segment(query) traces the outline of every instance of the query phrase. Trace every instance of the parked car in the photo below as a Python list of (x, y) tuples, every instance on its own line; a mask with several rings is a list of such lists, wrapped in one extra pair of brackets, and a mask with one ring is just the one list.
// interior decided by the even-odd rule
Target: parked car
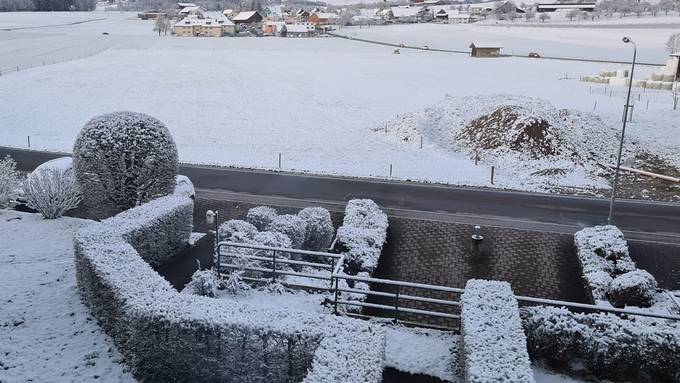
[(538, 53), (534, 52), (530, 52), (528, 55), (528, 57), (533, 58), (539, 58), (541, 57)]

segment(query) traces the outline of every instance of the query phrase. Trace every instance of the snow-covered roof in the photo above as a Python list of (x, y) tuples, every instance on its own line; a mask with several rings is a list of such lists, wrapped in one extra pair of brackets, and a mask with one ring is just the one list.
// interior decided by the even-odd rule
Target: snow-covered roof
[(420, 7), (395, 7), (391, 8), (393, 15), (398, 18), (401, 17), (405, 17), (416, 16), (421, 12), (422, 8)]
[(503, 48), (503, 46), (501, 43), (493, 42), (474, 42), (470, 44), (471, 49), (474, 45), (475, 48)]
[(680, 57), (680, 51), (677, 52), (669, 54), (671, 55), (670, 56), (676, 57)]
[(189, 7), (193, 7), (198, 6), (194, 3), (185, 3), (181, 2), (176, 4), (178, 5), (177, 6), (181, 8)]
[(448, 15), (448, 12), (446, 10), (442, 9), (441, 9), (435, 13), (438, 15)]
[(487, 2), (485, 3), (468, 4), (470, 8), (487, 9), (493, 9), (495, 5), (495, 3), (493, 2)]
[(313, 14), (315, 15), (320, 19), (336, 19), (340, 16), (334, 13), (318, 12), (317, 12)]
[(245, 12), (241, 12), (236, 16), (232, 19), (235, 21), (244, 21), (248, 20), (252, 17), (257, 13), (259, 12), (255, 11), (247, 11)]
[(235, 25), (232, 21), (227, 18), (222, 16), (215, 18), (202, 18), (188, 17), (184, 19), (177, 22), (174, 26), (177, 27), (185, 27), (197, 25), (204, 26), (212, 26)]
[(234, 13), (234, 10), (232, 9), (225, 9), (223, 12), (224, 15), (230, 15)]
[(190, 6), (186, 7), (183, 7), (185, 8), (181, 9), (180, 13), (189, 13), (198, 11), (202, 11), (201, 10), (200, 6)]

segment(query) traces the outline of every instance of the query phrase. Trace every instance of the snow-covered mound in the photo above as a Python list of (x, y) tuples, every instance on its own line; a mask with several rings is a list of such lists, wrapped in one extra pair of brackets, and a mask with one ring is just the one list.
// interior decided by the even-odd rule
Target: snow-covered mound
[[(528, 97), (502, 94), (465, 97), (448, 96), (438, 104), (424, 110), (399, 116), (377, 130), (383, 132), (391, 140), (419, 145), (422, 137), (424, 149), (439, 149), (464, 155), (472, 160), (478, 155), (481, 162), (521, 176), (532, 176), (536, 182), (549, 182), (555, 178), (570, 178), (571, 184), (591, 184), (602, 172), (602, 164), (614, 163), (618, 147), (618, 132), (609, 127), (595, 114), (556, 108), (546, 101)], [(638, 144), (629, 140), (624, 150), (636, 152)], [(585, 177), (591, 181), (578, 182)]]

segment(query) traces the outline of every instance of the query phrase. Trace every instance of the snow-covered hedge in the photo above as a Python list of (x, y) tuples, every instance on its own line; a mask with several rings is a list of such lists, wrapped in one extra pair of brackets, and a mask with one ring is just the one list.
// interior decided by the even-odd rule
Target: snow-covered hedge
[(527, 337), (528, 349), (531, 357), (543, 359), (554, 365), (564, 367), (574, 363), (584, 365), (593, 373), (602, 378), (652, 382), (680, 382), (680, 329), (678, 325), (642, 318), (623, 319), (613, 314), (598, 313), (594, 314), (574, 313), (564, 308), (538, 306), (522, 308), (521, 313), (523, 326)]
[(220, 241), (243, 242), (249, 242), (258, 231), (256, 227), (250, 223), (242, 220), (230, 220), (223, 223), (219, 226), (218, 231)]
[(331, 382), (362, 383), (377, 383), (381, 382), (384, 347), (384, 331), (363, 321), (315, 313), (253, 309), (237, 302), (179, 293), (164, 279), (150, 267), (150, 263), (158, 264), (169, 258), (188, 242), (191, 228), (193, 204), (192, 199), (168, 195), (82, 229), (75, 237), (76, 276), (81, 297), (102, 327), (113, 340), (136, 378), (141, 381), (183, 382), (194, 381), (264, 382), (279, 383), (294, 381), (310, 383)]
[(305, 242), (306, 230), (307, 225), (306, 221), (296, 215), (285, 214), (277, 216), (273, 219), (267, 228), (267, 230), (282, 233), (290, 238), (292, 247), (296, 249), (302, 249)]
[(112, 204), (120, 211), (128, 209), (153, 199), (173, 192), (178, 169), (178, 155), (176, 146), (171, 134), (162, 122), (148, 115), (132, 112), (114, 112), (95, 117), (86, 123), (77, 137), (73, 151), (73, 167), (80, 186), (85, 191), (84, 198), (89, 207), (105, 204)]
[[(582, 269), (584, 278), (591, 292), (594, 302), (600, 303), (608, 301), (618, 307), (622, 307), (626, 305), (640, 305), (646, 307), (652, 305), (657, 283), (652, 276), (645, 272), (641, 273), (626, 274), (638, 270), (636, 265), (629, 255), (628, 245), (623, 234), (616, 226), (605, 225), (586, 228), (576, 232), (574, 236), (577, 253)], [(619, 280), (613, 285), (615, 278)], [(616, 288), (612, 292), (612, 287)]]
[(353, 275), (361, 271), (371, 274), (377, 266), (378, 260), (387, 236), (388, 218), (375, 202), (369, 199), (355, 199), (349, 201), (346, 207), (342, 226), (338, 229), (337, 236), (338, 245), (345, 256), (345, 272)]
[(306, 223), (306, 231), (305, 240), (303, 248), (307, 250), (316, 251), (326, 251), (330, 245), (333, 238), (334, 228), (330, 213), (327, 209), (320, 207), (307, 207), (298, 212), (298, 217), (302, 218)]
[(521, 324), (518, 305), (510, 286), (507, 282), (476, 280), (469, 280), (461, 297), (461, 355), (464, 364), (463, 371), (467, 382), (484, 383), (499, 382), (518, 383), (534, 381), (527, 349), (526, 339)]
[(274, 218), (276, 218), (278, 214), (276, 210), (270, 207), (266, 206), (260, 206), (249, 209), (246, 220), (250, 223), (254, 225), (258, 230), (266, 230), (267, 228)]

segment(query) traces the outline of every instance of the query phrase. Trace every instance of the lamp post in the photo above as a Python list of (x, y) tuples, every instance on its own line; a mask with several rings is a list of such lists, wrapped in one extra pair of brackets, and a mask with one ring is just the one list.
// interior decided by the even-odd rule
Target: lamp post
[(632, 87), (636, 57), (637, 45), (628, 37), (624, 37), (622, 41), (625, 43), (632, 43), (634, 48), (633, 58), (627, 95), (626, 102), (624, 109), (624, 116), (622, 129), (618, 153), (613, 187), (611, 196), (608, 219), (608, 224), (613, 224), (613, 212), (617, 189), (623, 146), (626, 127), (628, 116), (628, 111), (630, 104), (630, 98)]
[(217, 261), (216, 268), (218, 276), (220, 275), (220, 268), (219, 261), (220, 263), (219, 244), (219, 211), (208, 210), (206, 213), (206, 223), (209, 225), (214, 225), (214, 253), (217, 258), (216, 263)]

